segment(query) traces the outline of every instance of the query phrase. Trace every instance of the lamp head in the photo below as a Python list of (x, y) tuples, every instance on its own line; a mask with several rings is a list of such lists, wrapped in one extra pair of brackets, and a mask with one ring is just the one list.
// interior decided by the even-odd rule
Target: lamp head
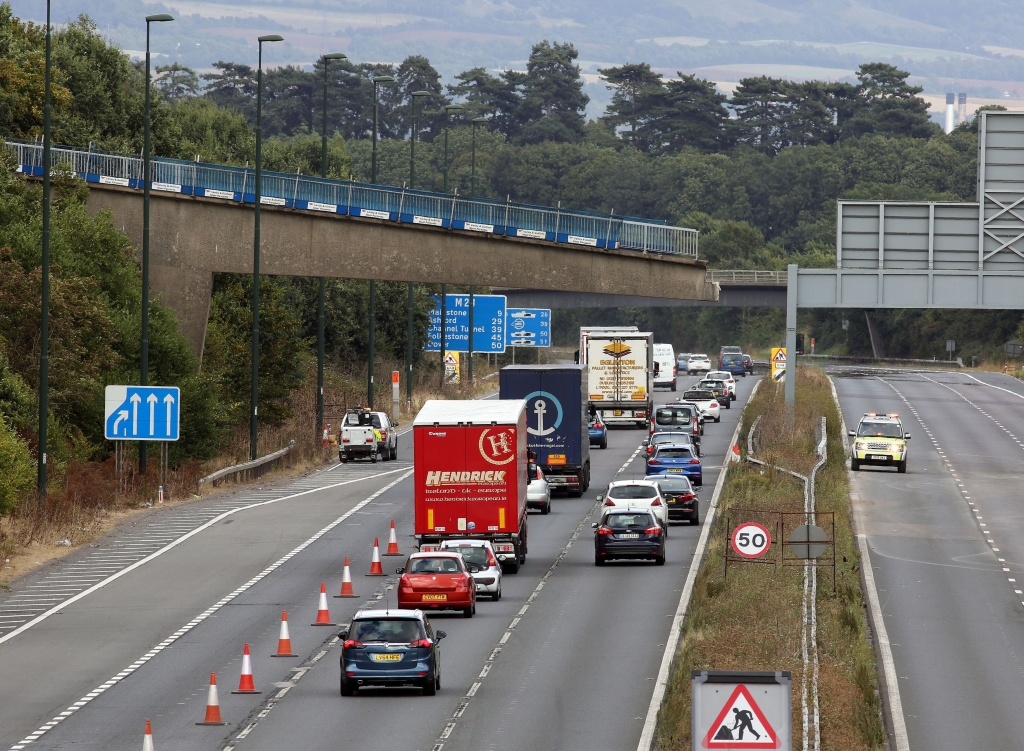
[(415, 97), (431, 96), (433, 93), (425, 90), (419, 90), (421, 91), (412, 92), (410, 96)]
[(171, 15), (167, 14), (156, 14), (154, 15), (146, 16), (145, 19), (147, 23), (152, 22), (166, 22), (175, 20)]
[(474, 124), (485, 124), (489, 122), (488, 118), (484, 117), (477, 117), (472, 120), (473, 125)]
[(269, 42), (275, 42), (284, 41), (284, 39), (281, 35), (275, 34), (271, 34), (258, 37), (258, 43)]
[(324, 60), (347, 60), (348, 58), (346, 54), (342, 53), (329, 53), (322, 56)]
[(381, 76), (377, 76), (373, 78), (373, 82), (376, 84), (391, 83), (395, 81), (394, 77), (385, 75)]
[(448, 112), (455, 112), (463, 110), (465, 106), (458, 104), (450, 104), (445, 106), (445, 110)]

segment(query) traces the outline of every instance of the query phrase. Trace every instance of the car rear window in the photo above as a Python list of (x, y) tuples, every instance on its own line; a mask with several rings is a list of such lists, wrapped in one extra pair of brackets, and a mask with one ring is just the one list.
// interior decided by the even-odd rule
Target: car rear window
[(879, 437), (902, 438), (902, 430), (900, 425), (895, 423), (869, 422), (863, 422), (859, 425), (858, 432), (858, 436), (867, 437)]
[(692, 441), (690, 435), (686, 433), (679, 433), (672, 432), (668, 433), (655, 433), (650, 442), (654, 445), (670, 443), (675, 444), (688, 444)]
[(655, 412), (655, 420), (657, 425), (689, 425), (692, 419), (689, 410), (674, 408), (658, 408)]
[(698, 401), (709, 401), (714, 399), (714, 395), (711, 391), (703, 390), (692, 390), (684, 393), (683, 398)]
[(489, 564), (489, 559), (487, 551), (484, 546), (460, 546), (457, 545), (444, 548), (450, 551), (459, 553), (467, 564), (472, 563), (486, 568)]
[(378, 619), (358, 619), (353, 621), (348, 638), (364, 643), (378, 642), (401, 643), (409, 643), (425, 637), (424, 636), (422, 625), (418, 620), (390, 618), (382, 618)]
[(725, 384), (722, 380), (711, 381), (705, 380), (700, 383), (701, 388), (710, 389), (720, 389), (720, 390), (725, 388)]
[(687, 459), (692, 458), (692, 454), (689, 448), (673, 446), (666, 446), (658, 448), (656, 456), (660, 458)]
[(652, 516), (646, 513), (612, 513), (605, 516), (604, 525), (612, 529), (618, 529), (647, 528), (656, 524)]
[(657, 482), (663, 491), (675, 493), (684, 492), (692, 492), (692, 487), (689, 482), (685, 477), (658, 477)]
[(462, 567), (458, 559), (447, 557), (431, 557), (427, 558), (419, 558), (413, 559), (407, 569), (408, 573), (457, 573), (462, 571)]
[(657, 496), (657, 492), (654, 487), (646, 485), (625, 485), (611, 488), (608, 493), (608, 497), (614, 499), (640, 499), (653, 498)]
[(742, 362), (742, 356), (733, 354), (724, 354), (721, 359), (723, 363), (733, 363)]

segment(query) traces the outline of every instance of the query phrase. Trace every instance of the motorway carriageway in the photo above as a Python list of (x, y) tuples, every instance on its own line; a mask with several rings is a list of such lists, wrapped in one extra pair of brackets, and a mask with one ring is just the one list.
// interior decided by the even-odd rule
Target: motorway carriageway
[[(251, 489), (142, 517), (135, 525), (158, 523), (171, 528), (210, 505), (222, 510), (264, 502), (217, 519), (187, 540), (72, 603), (51, 605), (58, 612), (0, 643), (0, 747), (43, 749), (134, 749), (139, 746), (145, 718), (151, 719), (158, 751), (235, 748), (278, 750), (292, 748), (443, 749), (632, 749), (638, 743), (670, 627), (701, 527), (675, 524), (670, 531), (666, 566), (624, 562), (594, 567), (591, 521), (596, 519), (596, 497), (612, 479), (643, 477), (642, 430), (611, 429), (608, 450), (592, 449), (593, 482), (583, 499), (555, 497), (550, 516), (530, 512), (529, 558), (519, 575), (505, 575), (501, 602), (480, 598), (475, 618), (443, 613), (430, 616), (435, 628), (449, 633), (441, 648), (442, 687), (436, 697), (424, 697), (419, 690), (368, 690), (353, 698), (340, 697), (337, 632), (362, 606), (394, 603), (395, 568), (404, 565), (405, 557), (383, 557), (386, 577), (366, 578), (374, 536), (385, 548), (390, 519), (395, 521), (403, 555), (414, 551), (410, 432), (399, 438), (400, 461), (338, 465), (274, 488)], [(757, 378), (739, 378), (736, 408), (722, 411), (721, 424), (708, 423), (704, 437), (702, 521), (739, 415)], [(345, 555), (350, 556), (357, 599), (328, 599), (335, 628), (312, 628), (320, 582), (336, 595)], [(20, 581), (0, 606), (38, 582), (55, 593), (53, 577), (78, 560), (84, 570), (93, 551), (77, 551), (69, 560)], [(217, 671), (224, 727), (201, 727), (210, 671)], [(250, 643), (258, 695), (235, 695), (244, 643)], [(294, 658), (274, 658), (282, 609), (288, 610)], [(679, 394), (657, 391), (655, 403), (671, 401), (697, 379), (680, 377)], [(121, 531), (98, 542), (105, 551), (132, 535)], [(115, 565), (107, 558), (94, 562), (99, 568)]]
[(907, 474), (869, 467), (853, 474), (851, 489), (858, 533), (866, 534), (878, 595), (891, 648), (910, 748), (937, 751), (971, 749), (1018, 749), (1024, 747), (1024, 535), (1024, 383), (994, 373), (832, 369), (847, 428), (854, 430), (863, 412), (898, 413), (911, 437)]

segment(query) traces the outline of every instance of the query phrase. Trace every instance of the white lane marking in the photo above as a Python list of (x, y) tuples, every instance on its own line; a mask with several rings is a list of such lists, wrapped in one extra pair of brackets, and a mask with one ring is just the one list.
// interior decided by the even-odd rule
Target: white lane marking
[[(128, 676), (196, 626), (211, 616), (237, 597), (255, 585), (331, 531), (358, 511), (413, 474), (410, 468), (402, 475), (361, 501), (348, 511), (261, 572), (194, 618), (188, 623), (111, 679), (94, 690), (19, 743), (11, 747), (11, 751), (19, 751), (44, 733), (114, 685)], [(244, 738), (255, 727), (256, 723), (252, 723), (235, 738)], [(357, 481), (353, 480), (322, 487), (320, 491)], [(388, 475), (403, 469), (399, 469), (380, 474), (375, 476)], [(293, 680), (297, 680), (306, 671), (302, 670)]]
[(115, 573), (56, 606), (40, 614), (27, 623), (0, 638), (0, 646), (51, 616), (63, 608), (78, 601), (174, 548), (213, 525), (233, 514), (261, 506), (273, 504), (323, 490), (328, 490), (368, 479), (373, 479), (403, 471), (402, 468), (376, 474), (344, 481), (309, 490), (232, 509), (217, 516), (133, 564), (119, 570)]
[[(658, 714), (665, 695), (684, 620), (688, 610), (695, 582), (705, 555), (713, 524), (718, 501), (728, 471), (726, 467), (720, 471), (704, 521), (700, 537), (691, 562), (678, 605), (674, 614), (654, 689), (647, 712), (641, 737), (637, 747), (637, 751), (650, 751), (654, 745)], [(726, 450), (731, 451), (732, 446), (736, 445), (742, 424), (742, 413)], [(746, 405), (751, 402), (762, 380), (758, 380), (746, 400)]]

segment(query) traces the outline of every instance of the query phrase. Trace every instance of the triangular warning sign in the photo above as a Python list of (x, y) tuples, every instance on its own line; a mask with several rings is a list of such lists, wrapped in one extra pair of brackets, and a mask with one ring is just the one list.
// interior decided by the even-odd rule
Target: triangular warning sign
[(746, 686), (741, 684), (737, 686), (712, 724), (702, 743), (703, 749), (775, 749), (779, 747), (777, 735)]
[(781, 349), (775, 353), (773, 359), (777, 362), (786, 362), (786, 354), (785, 350)]

